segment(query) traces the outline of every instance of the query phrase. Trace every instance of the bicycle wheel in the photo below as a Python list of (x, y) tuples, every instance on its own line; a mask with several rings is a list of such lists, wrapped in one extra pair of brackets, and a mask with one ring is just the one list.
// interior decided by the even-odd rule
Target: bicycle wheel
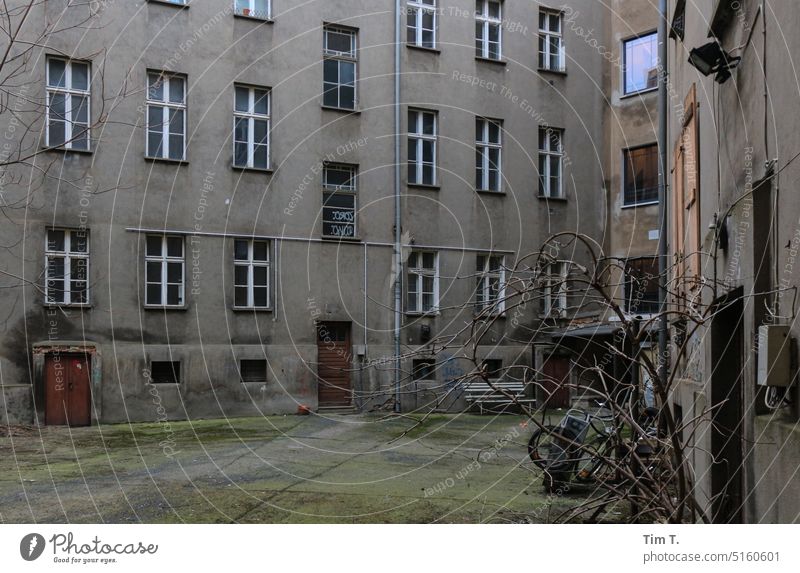
[(610, 452), (611, 445), (607, 436), (596, 434), (583, 446), (577, 457), (575, 480), (581, 483), (586, 483), (591, 481), (601, 474), (601, 470), (605, 465), (605, 461)]
[(574, 433), (567, 429), (559, 426), (546, 426), (535, 431), (528, 442), (528, 453), (531, 460), (539, 467), (549, 472), (557, 472), (566, 470), (573, 461), (571, 453), (574, 449), (572, 443), (575, 439)]

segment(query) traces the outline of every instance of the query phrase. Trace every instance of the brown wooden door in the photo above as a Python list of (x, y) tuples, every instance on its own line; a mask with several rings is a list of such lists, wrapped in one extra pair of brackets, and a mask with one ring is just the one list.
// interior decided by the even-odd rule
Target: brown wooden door
[(54, 354), (47, 355), (45, 362), (45, 424), (52, 425), (87, 426), (91, 424), (90, 358), (88, 354)]
[(543, 393), (542, 400), (547, 408), (568, 408), (570, 405), (570, 391), (568, 386), (570, 373), (570, 360), (566, 358), (554, 356), (550, 356), (546, 360), (542, 368), (542, 387)]
[(350, 323), (321, 323), (318, 327), (318, 391), (319, 403), (320, 407), (337, 406), (351, 406), (352, 400), (351, 377), (350, 373), (352, 358), (350, 342)]

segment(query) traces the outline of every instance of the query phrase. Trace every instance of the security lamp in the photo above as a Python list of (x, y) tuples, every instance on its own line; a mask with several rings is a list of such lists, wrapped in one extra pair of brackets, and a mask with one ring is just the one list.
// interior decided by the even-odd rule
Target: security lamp
[(734, 69), (739, 63), (742, 58), (731, 56), (722, 49), (718, 42), (715, 41), (691, 50), (689, 58), (689, 63), (704, 75), (708, 76), (712, 74), (717, 74), (716, 81), (721, 84), (728, 80), (731, 76), (730, 70)]

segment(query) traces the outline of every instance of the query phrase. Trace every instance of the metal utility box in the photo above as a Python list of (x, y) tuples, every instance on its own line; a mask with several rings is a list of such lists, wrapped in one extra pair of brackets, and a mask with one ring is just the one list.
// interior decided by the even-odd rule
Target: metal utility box
[(788, 387), (792, 379), (791, 372), (791, 340), (789, 327), (784, 325), (761, 325), (759, 329), (758, 362), (758, 384), (762, 386), (779, 387)]

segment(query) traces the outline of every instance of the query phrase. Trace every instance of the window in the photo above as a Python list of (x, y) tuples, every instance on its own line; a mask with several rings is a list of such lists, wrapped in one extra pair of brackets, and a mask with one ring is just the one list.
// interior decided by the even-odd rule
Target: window
[(500, 60), (502, 56), (502, 2), (495, 0), (476, 0), (476, 56), (480, 58), (495, 60)]
[(623, 176), (624, 198), (624, 205), (629, 206), (651, 203), (658, 201), (659, 182), (658, 177), (658, 144), (653, 144), (623, 151), (624, 171)]
[(625, 311), (632, 314), (653, 314), (659, 312), (659, 265), (657, 257), (644, 257), (626, 260), (625, 269)]
[(45, 301), (49, 304), (77, 305), (89, 303), (89, 246), (88, 231), (82, 230), (48, 229), (46, 233), (46, 274)]
[(356, 238), (356, 214), (357, 170), (355, 166), (329, 164), (324, 167), (323, 174), (323, 236), (334, 238)]
[(437, 123), (437, 113), (431, 111), (409, 110), (408, 117), (409, 132), (408, 137), (408, 152), (409, 156), (408, 173), (408, 182), (411, 184), (436, 185)]
[(178, 160), (185, 160), (186, 124), (186, 80), (185, 76), (171, 74), (164, 72), (148, 72), (147, 110), (147, 146), (146, 155), (151, 158)]
[(261, 169), (268, 170), (270, 165), (270, 129), (271, 125), (270, 114), (270, 91), (265, 88), (250, 87), (236, 85), (235, 90), (234, 115), (234, 155), (233, 162), (235, 167)]
[(270, 307), (269, 277), (270, 271), (270, 244), (266, 241), (235, 239), (234, 244), (234, 308), (265, 309)]
[(240, 375), (243, 383), (260, 383), (262, 384), (267, 382), (267, 360), (240, 360)]
[(562, 30), (562, 12), (547, 10), (540, 10), (539, 15), (539, 68), (544, 70), (555, 71), (565, 71), (565, 57), (564, 42)]
[(501, 166), (502, 144), (502, 121), (482, 118), (476, 118), (476, 189), (490, 191), (501, 192)]
[(412, 251), (409, 257), (407, 265), (407, 313), (434, 313), (438, 311), (438, 253), (429, 251)]
[(658, 87), (658, 39), (656, 33), (646, 35), (625, 41), (623, 47), (624, 53), (623, 74), (624, 94), (630, 94)]
[(355, 31), (328, 26), (324, 30), (324, 80), (323, 105), (327, 107), (351, 110), (356, 108), (357, 97), (356, 90), (357, 68), (357, 35)]
[(412, 376), (414, 381), (432, 381), (436, 379), (435, 366), (436, 368), (435, 361), (431, 359), (415, 359), (413, 362), (413, 371)]
[(176, 361), (151, 361), (150, 376), (153, 384), (178, 384), (180, 380), (180, 362)]
[(563, 131), (547, 127), (540, 127), (539, 132), (539, 196), (550, 198), (563, 198), (562, 170), (563, 166)]
[(234, 12), (238, 15), (256, 18), (266, 20), (270, 19), (271, 15), (271, 4), (270, 0), (235, 0), (234, 5)]
[(495, 313), (501, 313), (504, 309), (505, 272), (504, 263), (504, 257), (495, 255), (477, 255), (477, 286), (476, 309), (479, 312), (488, 309)]
[(436, 31), (437, 17), (436, 0), (409, 0), (407, 6), (407, 44), (432, 49), (436, 47)]
[(485, 359), (482, 363), (482, 369), (486, 374), (487, 378), (490, 380), (497, 380), (503, 377), (503, 361), (500, 359)]
[(553, 262), (545, 268), (544, 287), (544, 313), (546, 317), (565, 317), (567, 308), (567, 278), (568, 270), (566, 262)]
[(47, 84), (46, 146), (85, 151), (90, 150), (90, 130), (89, 126), (90, 110), (90, 63), (53, 57), (48, 57), (46, 66)]
[(184, 305), (184, 238), (179, 236), (147, 235), (146, 240), (146, 258), (145, 281), (146, 285), (145, 304), (149, 306), (180, 307)]

